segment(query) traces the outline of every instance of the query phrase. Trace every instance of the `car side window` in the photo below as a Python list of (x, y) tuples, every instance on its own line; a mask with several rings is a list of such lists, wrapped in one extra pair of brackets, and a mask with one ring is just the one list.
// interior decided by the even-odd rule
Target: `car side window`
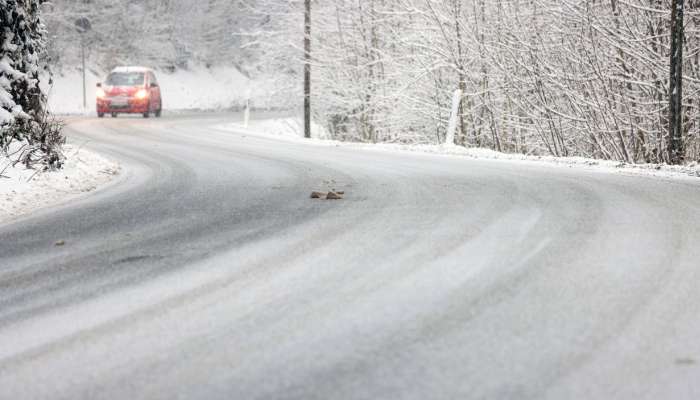
[(158, 84), (157, 80), (154, 73), (150, 72), (149, 71), (149, 75), (150, 83), (153, 84)]

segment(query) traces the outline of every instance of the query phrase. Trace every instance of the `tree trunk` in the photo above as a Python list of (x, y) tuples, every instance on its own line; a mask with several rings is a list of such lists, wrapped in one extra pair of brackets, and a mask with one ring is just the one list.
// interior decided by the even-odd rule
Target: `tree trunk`
[(305, 0), (305, 25), (304, 48), (305, 55), (304, 56), (304, 132), (305, 138), (311, 138), (311, 103), (310, 99), (311, 95), (311, 0)]
[(683, 130), (682, 94), (683, 72), (682, 68), (683, 60), (683, 41), (684, 31), (683, 22), (684, 0), (672, 0), (671, 29), (670, 75), (669, 94), (669, 141), (668, 145), (669, 159), (669, 164), (681, 164), (684, 159), (682, 138)]

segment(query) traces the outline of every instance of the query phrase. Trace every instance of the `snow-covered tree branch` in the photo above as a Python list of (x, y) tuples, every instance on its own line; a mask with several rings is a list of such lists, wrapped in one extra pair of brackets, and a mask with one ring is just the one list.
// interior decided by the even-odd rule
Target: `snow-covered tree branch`
[[(452, 94), (458, 89), (463, 91), (456, 142), (468, 146), (482, 146), (502, 151), (532, 154), (577, 155), (630, 162), (668, 162), (668, 91), (671, 0), (614, 0), (599, 2), (576, 0), (489, 1), (481, 0), (377, 0), (367, 1), (331, 0), (314, 3), (314, 97), (318, 99), (313, 113), (339, 138), (367, 141), (443, 142), (449, 118)], [(686, 159), (699, 160), (698, 120), (700, 11), (697, 0), (686, 4), (684, 55), (685, 79), (682, 132)], [(255, 12), (276, 9), (273, 37), (286, 39), (274, 40), (262, 33), (255, 37), (257, 49), (273, 59), (283, 53), (289, 64), (301, 65), (300, 2), (268, 0), (256, 3)]]
[[(41, 59), (45, 51), (45, 31), (40, 16), (41, 0), (0, 0), (0, 151), (6, 155), (11, 151), (16, 157), (16, 161), (24, 164), (28, 167), (40, 163), (48, 167), (60, 166), (60, 147), (64, 141), (59, 124), (55, 123), (49, 118), (45, 109), (46, 98), (39, 86), (43, 63)], [(12, 142), (17, 143), (17, 147), (10, 151)]]

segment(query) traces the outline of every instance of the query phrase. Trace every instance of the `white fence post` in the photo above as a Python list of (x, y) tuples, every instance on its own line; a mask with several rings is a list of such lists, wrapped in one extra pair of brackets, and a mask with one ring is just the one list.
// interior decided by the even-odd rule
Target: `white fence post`
[(250, 104), (251, 90), (247, 88), (245, 99), (244, 121), (244, 128), (248, 128), (249, 124), (250, 114)]
[(455, 134), (457, 126), (459, 110), (462, 94), (462, 90), (458, 89), (453, 93), (452, 106), (451, 113), (447, 130), (446, 134), (445, 145), (448, 146), (455, 146)]

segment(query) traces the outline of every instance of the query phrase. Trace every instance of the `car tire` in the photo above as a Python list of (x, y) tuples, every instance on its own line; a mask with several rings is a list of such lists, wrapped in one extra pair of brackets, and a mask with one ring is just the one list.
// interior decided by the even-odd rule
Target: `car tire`
[(103, 113), (99, 113), (97, 114), (98, 118), (104, 118), (105, 114)]
[(112, 114), (111, 112), (111, 117), (113, 118), (117, 118), (118, 114), (119, 113), (114, 112)]
[(155, 112), (155, 114), (156, 118), (160, 118), (162, 114), (162, 103), (159, 103), (159, 107), (158, 108)]

